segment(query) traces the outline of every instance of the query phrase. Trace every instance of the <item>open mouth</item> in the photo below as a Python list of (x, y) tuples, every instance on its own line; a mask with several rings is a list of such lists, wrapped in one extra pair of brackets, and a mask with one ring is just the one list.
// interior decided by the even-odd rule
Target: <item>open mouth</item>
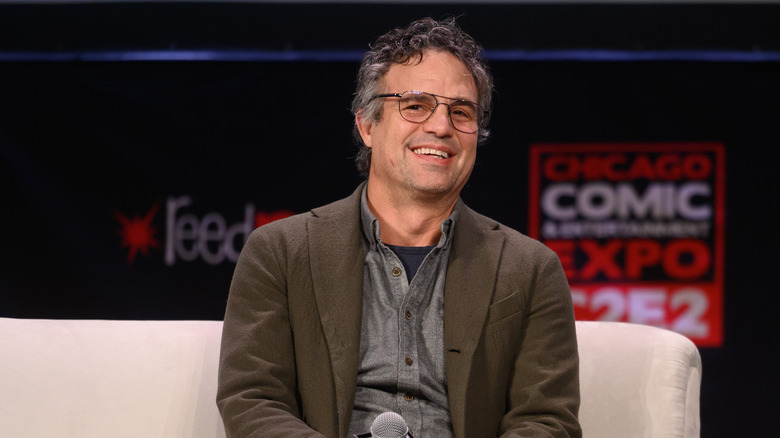
[(416, 154), (425, 155), (437, 157), (443, 159), (449, 158), (449, 153), (443, 151), (430, 148), (419, 148), (412, 151)]

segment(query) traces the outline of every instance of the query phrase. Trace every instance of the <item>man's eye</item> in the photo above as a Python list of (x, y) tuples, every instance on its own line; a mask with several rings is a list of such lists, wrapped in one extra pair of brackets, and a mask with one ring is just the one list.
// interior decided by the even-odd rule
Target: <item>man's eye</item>
[(413, 104), (411, 103), (403, 107), (404, 112), (405, 111), (414, 112), (429, 112), (430, 108), (422, 104)]
[(474, 112), (465, 108), (455, 107), (451, 109), (451, 116), (456, 117), (462, 120), (470, 120), (474, 118)]

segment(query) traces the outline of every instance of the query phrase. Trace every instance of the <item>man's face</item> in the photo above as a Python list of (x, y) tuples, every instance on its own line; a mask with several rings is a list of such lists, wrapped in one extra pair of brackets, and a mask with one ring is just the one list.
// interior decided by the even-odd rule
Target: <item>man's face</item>
[[(440, 199), (457, 198), (469, 177), (475, 162), (478, 133), (468, 134), (455, 130), (450, 121), (446, 105), (439, 105), (433, 115), (425, 122), (418, 124), (404, 120), (398, 111), (398, 98), (385, 98), (383, 104), (382, 116), (379, 121), (358, 117), (358, 126), (365, 144), (372, 149), (371, 165), (369, 172), (369, 185), (391, 197), (405, 196)], [(409, 90), (424, 91), (432, 94), (478, 102), (478, 92), (473, 77), (462, 62), (449, 53), (438, 51), (426, 51), (421, 62), (417, 63), (392, 65), (384, 77), (382, 93), (402, 93)], [(451, 99), (439, 98), (439, 102), (451, 103)]]

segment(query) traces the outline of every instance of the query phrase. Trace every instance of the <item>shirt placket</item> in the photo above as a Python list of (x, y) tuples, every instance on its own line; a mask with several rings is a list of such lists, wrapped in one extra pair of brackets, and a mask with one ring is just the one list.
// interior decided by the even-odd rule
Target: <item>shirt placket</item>
[(395, 360), (398, 392), (396, 396), (396, 401), (400, 415), (404, 418), (411, 429), (418, 428), (421, 421), (419, 402), (416, 396), (420, 392), (419, 384), (420, 380), (418, 362), (416, 358), (417, 346), (417, 336), (415, 331), (413, 314), (411, 310), (413, 303), (413, 294), (409, 284), (402, 264), (396, 255), (386, 246), (381, 245), (381, 252), (387, 262), (385, 265), (390, 271), (387, 277), (396, 305), (393, 316), (397, 319), (398, 337), (398, 346)]

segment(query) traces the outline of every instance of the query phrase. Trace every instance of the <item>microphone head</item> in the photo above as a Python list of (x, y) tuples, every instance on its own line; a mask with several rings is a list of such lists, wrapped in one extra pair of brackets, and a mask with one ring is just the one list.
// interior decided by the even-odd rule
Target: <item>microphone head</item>
[(377, 416), (372, 424), (370, 431), (373, 438), (405, 438), (408, 432), (408, 428), (406, 423), (402, 416), (394, 412), (386, 412)]

